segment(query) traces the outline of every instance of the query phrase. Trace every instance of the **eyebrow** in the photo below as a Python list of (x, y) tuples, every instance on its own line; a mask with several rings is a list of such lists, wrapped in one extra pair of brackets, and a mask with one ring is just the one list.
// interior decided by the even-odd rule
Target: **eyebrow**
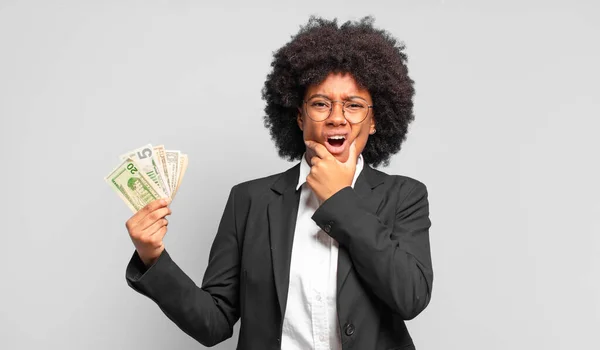
[[(309, 100), (316, 97), (320, 97), (325, 98), (329, 100), (333, 100), (328, 96), (323, 94), (313, 94), (306, 100)], [(356, 99), (360, 99), (366, 102), (367, 101), (365, 98), (356, 95), (346, 96), (345, 100)]]

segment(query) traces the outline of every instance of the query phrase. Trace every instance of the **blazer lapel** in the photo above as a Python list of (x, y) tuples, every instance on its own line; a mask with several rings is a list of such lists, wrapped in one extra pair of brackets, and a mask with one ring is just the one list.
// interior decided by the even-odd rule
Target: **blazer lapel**
[[(364, 164), (363, 170), (357, 179), (354, 188), (355, 191), (362, 201), (362, 206), (371, 213), (376, 214), (377, 209), (383, 198), (383, 194), (374, 192), (375, 187), (383, 183), (386, 175), (373, 169), (369, 165)], [(340, 246), (338, 252), (337, 285), (337, 294), (339, 294), (350, 271), (352, 264), (351, 259), (345, 247)]]
[(275, 286), (279, 305), (282, 317), (285, 313), (289, 283), (289, 274), (294, 233), (297, 216), (300, 195), (300, 191), (295, 190), (298, 181), (300, 165), (299, 164), (284, 173), (272, 186), (271, 188), (278, 196), (268, 204), (267, 212), (269, 225), (269, 235), (271, 247), (271, 254)]

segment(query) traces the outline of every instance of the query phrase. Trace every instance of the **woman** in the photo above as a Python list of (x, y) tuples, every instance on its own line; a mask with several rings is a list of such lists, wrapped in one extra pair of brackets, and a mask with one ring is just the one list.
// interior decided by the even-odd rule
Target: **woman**
[(268, 75), (262, 94), (266, 101), (265, 122), (281, 156), (300, 163), (285, 172), (236, 185), (231, 191), (210, 254), (201, 289), (175, 264), (163, 246), (162, 240), (167, 231), (166, 216), (171, 213), (167, 200), (155, 201), (131, 217), (126, 225), (136, 248), (125, 275), (130, 286), (155, 301), (167, 316), (188, 334), (206, 346), (211, 346), (231, 337), (234, 323), (241, 318), (238, 349), (415, 349), (404, 322), (415, 317), (428, 305), (431, 295), (433, 277), (428, 234), (430, 224), (426, 186), (408, 177), (387, 175), (370, 167), (388, 163), (390, 156), (399, 151), (412, 118), (413, 82), (407, 74), (405, 48), (384, 31), (374, 28), (371, 18), (338, 26), (336, 22), (312, 17), (291, 41), (275, 53), (272, 72)]

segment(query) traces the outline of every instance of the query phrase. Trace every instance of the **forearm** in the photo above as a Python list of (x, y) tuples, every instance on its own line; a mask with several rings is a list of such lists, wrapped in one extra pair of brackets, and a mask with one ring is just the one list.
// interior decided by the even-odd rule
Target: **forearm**
[(410, 219), (410, 223), (403, 226), (403, 222), (396, 222), (392, 225), (386, 225), (376, 216), (361, 206), (361, 200), (351, 187), (347, 187), (334, 195), (321, 206), (313, 218), (320, 227), (329, 230), (329, 235), (338, 241), (340, 245), (347, 249), (356, 271), (360, 277), (385, 304), (405, 319), (412, 319), (426, 307), (430, 300), (433, 276), (430, 262), (428, 236), (429, 220), (426, 208), (416, 210)]
[(126, 276), (128, 284), (137, 291), (153, 300), (158, 305), (168, 318), (172, 320), (179, 328), (205, 346), (211, 346), (231, 337), (233, 325), (236, 320), (228, 320), (223, 309), (224, 301), (197, 286), (171, 259), (167, 251), (163, 251), (159, 258), (150, 266), (145, 269), (143, 264), (136, 252), (128, 265)]

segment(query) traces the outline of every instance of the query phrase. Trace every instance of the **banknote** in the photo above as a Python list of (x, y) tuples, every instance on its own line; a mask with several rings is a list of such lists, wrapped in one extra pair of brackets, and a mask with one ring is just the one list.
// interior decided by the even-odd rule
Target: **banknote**
[(160, 172), (162, 177), (163, 177), (166, 188), (166, 193), (170, 196), (172, 187), (168, 170), (168, 166), (166, 158), (166, 154), (165, 150), (164, 145), (153, 146), (155, 161), (159, 168), (159, 172)]
[(181, 154), (180, 158), (179, 169), (180, 169), (179, 176), (177, 181), (177, 185), (172, 195), (172, 198), (174, 198), (181, 184), (186, 170), (188, 165), (188, 158), (187, 154)]
[(127, 158), (108, 175), (104, 179), (133, 212), (136, 212), (154, 200), (161, 198), (166, 198), (167, 196), (158, 185), (145, 174), (145, 172), (138, 168), (138, 164), (130, 158)]
[(179, 160), (181, 153), (180, 151), (169, 150), (165, 150), (165, 154), (167, 163), (167, 168), (169, 175), (169, 179), (171, 187), (169, 191), (174, 192), (177, 186), (177, 183), (179, 179), (180, 162)]
[(154, 150), (151, 144), (148, 144), (141, 147), (126, 153), (120, 156), (120, 159), (123, 160), (129, 158), (136, 162), (138, 169), (142, 170), (152, 181), (162, 189), (165, 194), (170, 194), (170, 189), (168, 189), (166, 184), (159, 170), (159, 165), (155, 161), (154, 154)]

